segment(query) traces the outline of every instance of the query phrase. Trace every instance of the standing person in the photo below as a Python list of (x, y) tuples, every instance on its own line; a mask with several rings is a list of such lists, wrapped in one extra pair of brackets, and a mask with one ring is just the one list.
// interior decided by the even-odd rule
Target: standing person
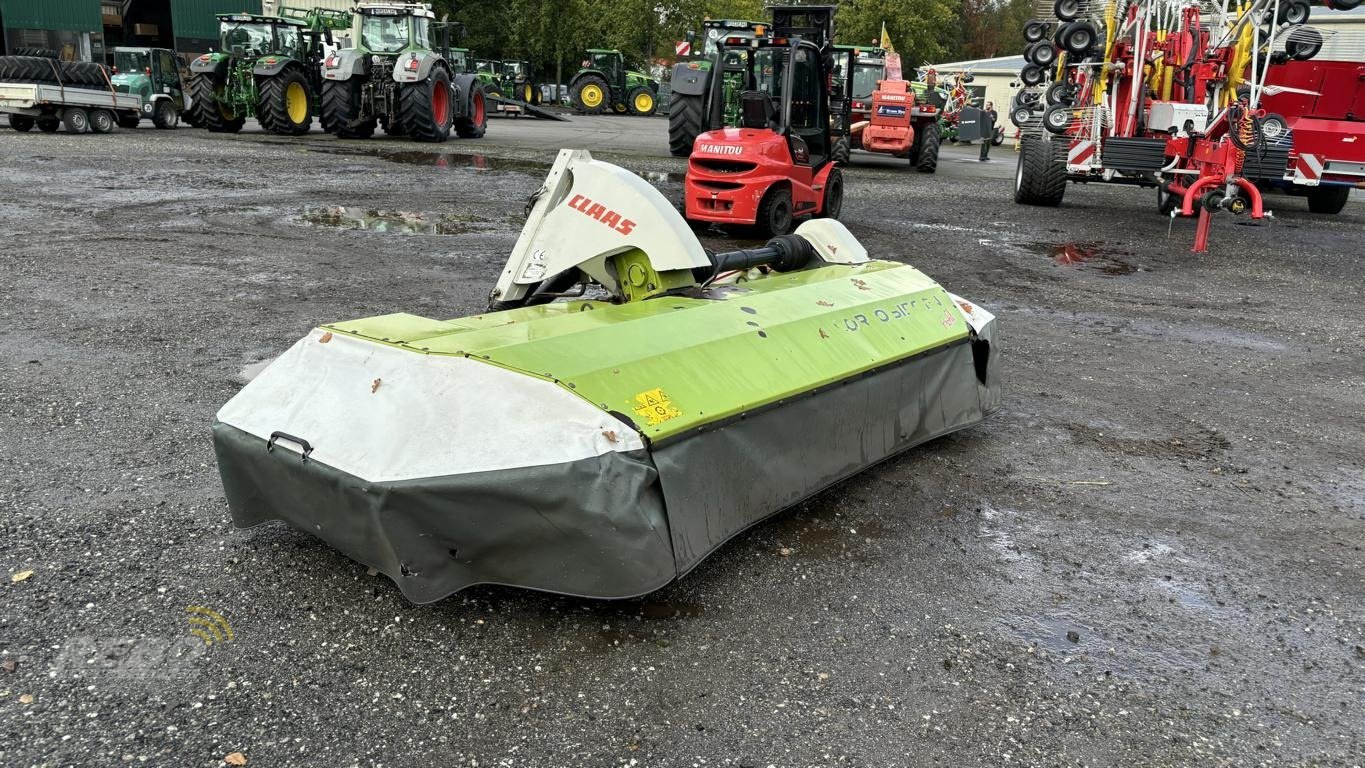
[(982, 113), (982, 135), (979, 161), (988, 161), (988, 154), (993, 142), (996, 122), (998, 118), (998, 114), (994, 108), (992, 102), (987, 101)]

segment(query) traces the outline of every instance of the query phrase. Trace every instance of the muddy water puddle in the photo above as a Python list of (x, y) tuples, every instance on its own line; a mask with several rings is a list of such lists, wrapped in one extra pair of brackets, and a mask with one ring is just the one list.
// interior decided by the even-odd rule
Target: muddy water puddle
[(1030, 245), (1033, 249), (1046, 255), (1055, 264), (1062, 267), (1083, 268), (1113, 277), (1126, 275), (1146, 270), (1125, 260), (1133, 255), (1129, 252), (1109, 249), (1103, 242), (1084, 242), (1054, 243), (1038, 242)]
[(299, 218), (309, 224), (344, 229), (403, 234), (438, 235), (450, 235), (463, 234), (477, 230), (481, 219), (445, 214), (422, 213), (347, 206), (332, 206), (307, 210)]

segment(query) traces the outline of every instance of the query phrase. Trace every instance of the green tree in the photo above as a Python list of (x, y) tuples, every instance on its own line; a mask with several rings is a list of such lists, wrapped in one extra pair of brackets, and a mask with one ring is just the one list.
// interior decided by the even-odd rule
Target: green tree
[(960, 0), (847, 0), (840, 4), (836, 20), (836, 37), (840, 43), (855, 45), (869, 44), (879, 40), (883, 23), (897, 52), (901, 54), (905, 72), (922, 64), (945, 60), (958, 53), (960, 39)]

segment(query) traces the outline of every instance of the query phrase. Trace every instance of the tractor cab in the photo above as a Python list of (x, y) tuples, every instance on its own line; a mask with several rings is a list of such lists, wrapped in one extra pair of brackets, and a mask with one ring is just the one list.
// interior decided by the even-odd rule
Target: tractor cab
[(236, 57), (250, 58), (273, 54), (299, 58), (304, 55), (306, 25), (297, 20), (251, 14), (218, 14), (221, 50)]
[[(748, 49), (739, 92), (739, 125), (701, 133), (695, 141), (685, 181), (686, 216), (690, 221), (752, 226), (762, 235), (783, 234), (791, 230), (795, 218), (837, 216), (842, 203), (842, 176), (832, 160), (834, 148), (830, 91), (833, 59), (827, 48), (801, 37), (776, 37), (759, 39), (726, 38), (720, 45), (716, 56), (723, 57), (735, 46)], [(713, 111), (721, 108), (720, 100), (713, 100)], [(721, 76), (717, 67), (712, 77)]]

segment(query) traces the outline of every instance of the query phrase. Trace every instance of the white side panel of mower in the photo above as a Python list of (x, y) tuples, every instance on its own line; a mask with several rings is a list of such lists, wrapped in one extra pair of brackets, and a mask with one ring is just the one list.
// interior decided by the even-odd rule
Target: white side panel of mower
[[(571, 462), (610, 453), (644, 449), (642, 438), (627, 425), (553, 383), (466, 358), (420, 354), (315, 328), (252, 380), (216, 414), (219, 421), (267, 441), (276, 430), (308, 441), (313, 450), (308, 458), (371, 482), (396, 481)], [(281, 437), (274, 447), (301, 455), (301, 446)]]

